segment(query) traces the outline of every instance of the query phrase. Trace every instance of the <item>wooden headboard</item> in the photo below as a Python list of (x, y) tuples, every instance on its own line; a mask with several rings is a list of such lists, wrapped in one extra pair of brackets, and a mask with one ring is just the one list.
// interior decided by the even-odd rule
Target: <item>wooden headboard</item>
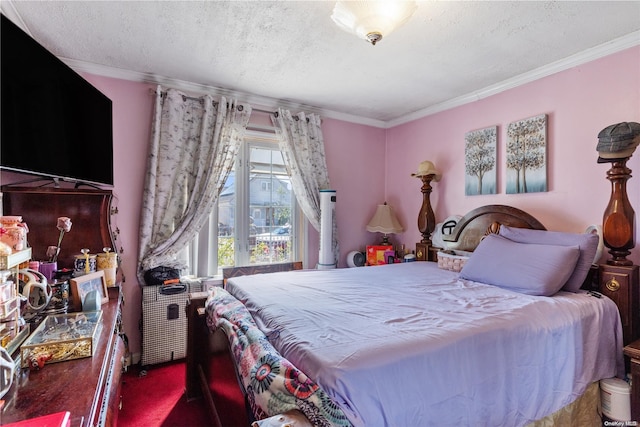
[(443, 235), (443, 240), (449, 244), (449, 249), (468, 251), (472, 251), (476, 248), (483, 236), (490, 232), (498, 233), (497, 226), (504, 225), (513, 227), (546, 230), (543, 224), (529, 214), (517, 208), (511, 206), (497, 205), (487, 205), (474, 209), (463, 216), (449, 235)]

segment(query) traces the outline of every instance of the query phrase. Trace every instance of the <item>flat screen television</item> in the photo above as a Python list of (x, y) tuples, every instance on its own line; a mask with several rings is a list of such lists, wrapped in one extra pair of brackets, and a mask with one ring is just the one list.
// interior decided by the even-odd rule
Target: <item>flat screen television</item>
[(1, 169), (72, 182), (104, 186), (113, 186), (113, 152), (112, 101), (62, 61), (23, 31), (9, 19), (2, 15), (0, 26), (0, 165)]

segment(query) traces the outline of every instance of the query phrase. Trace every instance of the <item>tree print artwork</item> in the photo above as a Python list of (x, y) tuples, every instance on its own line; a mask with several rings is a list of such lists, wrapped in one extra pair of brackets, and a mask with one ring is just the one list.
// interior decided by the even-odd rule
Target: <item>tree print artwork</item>
[(511, 194), (520, 193), (543, 192), (547, 191), (546, 144), (547, 115), (540, 115), (534, 117), (515, 122), (509, 124), (507, 129), (506, 166), (507, 170), (506, 193)]
[(496, 158), (497, 136), (497, 126), (469, 132), (465, 135), (465, 194), (469, 195), (492, 194), (496, 194)]

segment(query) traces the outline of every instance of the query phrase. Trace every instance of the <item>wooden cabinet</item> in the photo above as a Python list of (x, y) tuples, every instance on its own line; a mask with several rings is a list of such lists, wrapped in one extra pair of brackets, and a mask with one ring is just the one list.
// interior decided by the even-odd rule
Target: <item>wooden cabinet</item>
[(116, 426), (120, 402), (120, 388), (125, 352), (125, 346), (120, 334), (120, 302), (121, 296), (119, 287), (111, 287), (109, 291), (109, 302), (102, 306), (103, 312), (102, 327), (94, 355), (90, 357), (45, 365), (43, 369), (36, 371), (20, 368), (10, 390), (5, 396), (0, 421), (3, 424), (41, 416), (53, 413), (67, 411), (71, 413), (71, 426)]
[(88, 248), (93, 255), (102, 251), (105, 246), (116, 252), (113, 236), (109, 226), (111, 211), (112, 192), (108, 190), (40, 187), (22, 187), (2, 186), (3, 215), (20, 215), (29, 228), (28, 241), (33, 250), (32, 260), (47, 260), (46, 253), (47, 247), (56, 244), (58, 238), (57, 217), (69, 217), (72, 222), (71, 232), (65, 234), (58, 262), (58, 268), (73, 268), (75, 255), (80, 254), (81, 248)]
[(640, 316), (638, 313), (640, 309), (639, 272), (639, 267), (635, 265), (631, 266), (616, 266), (602, 264), (599, 270), (600, 292), (612, 299), (619, 308), (623, 329), (624, 345), (628, 345), (640, 337)]
[(640, 386), (637, 385), (640, 384), (640, 340), (638, 340), (624, 347), (624, 353), (630, 360), (630, 371), (632, 380), (631, 397), (631, 420), (640, 420)]
[(430, 261), (437, 262), (437, 252), (442, 248), (435, 247), (427, 243), (418, 242), (416, 245), (416, 261)]

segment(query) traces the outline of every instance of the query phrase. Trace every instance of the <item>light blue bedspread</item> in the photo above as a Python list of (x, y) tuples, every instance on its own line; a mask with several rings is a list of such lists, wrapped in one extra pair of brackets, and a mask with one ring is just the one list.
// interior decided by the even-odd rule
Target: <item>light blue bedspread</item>
[(458, 273), (438, 269), (436, 263), (417, 262), (383, 266), (329, 270), (309, 270), (232, 278), (228, 282), (228, 291), (245, 304), (258, 325), (278, 352), (317, 383), (340, 407), (354, 426), (521, 426), (550, 414), (578, 398), (592, 381), (624, 375), (622, 349), (622, 328), (616, 305), (608, 297), (596, 298), (583, 292), (577, 294), (561, 292), (552, 297), (529, 296), (487, 285), (459, 279)]

